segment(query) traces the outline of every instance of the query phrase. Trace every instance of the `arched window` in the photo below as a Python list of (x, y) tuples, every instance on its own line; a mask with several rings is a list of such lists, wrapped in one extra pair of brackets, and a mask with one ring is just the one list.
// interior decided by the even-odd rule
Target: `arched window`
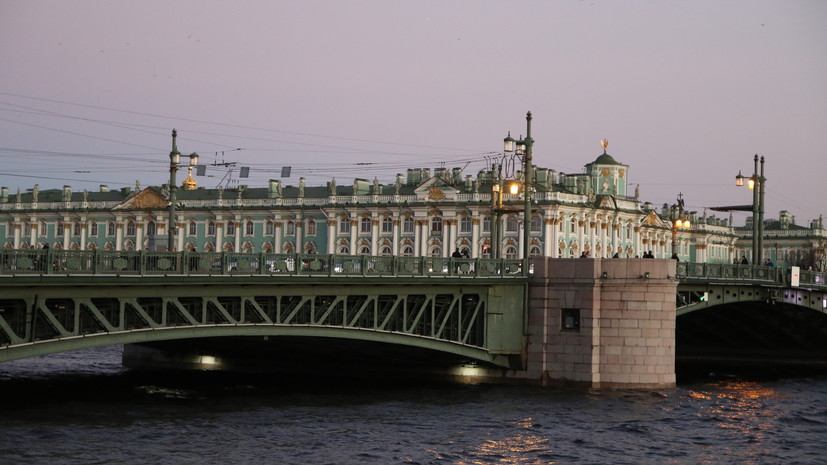
[(482, 231), (487, 233), (492, 231), (491, 230), (491, 216), (487, 215), (483, 217), (482, 224)]
[(274, 224), (272, 220), (267, 220), (265, 224), (265, 236), (273, 236), (274, 234)]
[(403, 222), (403, 233), (414, 233), (415, 231), (415, 223), (413, 218), (409, 216), (406, 216)]
[(197, 234), (197, 223), (194, 221), (190, 221), (188, 225), (188, 236), (196, 236)]
[(471, 233), (472, 231), (473, 224), (472, 219), (468, 216), (463, 216), (460, 221), (460, 232), (463, 233)]
[(40, 223), (39, 228), (39, 235), (44, 237), (48, 235), (47, 230), (47, 223), (44, 221)]
[(516, 216), (514, 215), (509, 215), (506, 221), (506, 231), (511, 232), (515, 232), (519, 230), (519, 224)]
[(443, 230), (443, 220), (441, 216), (433, 216), (431, 220), (431, 233), (434, 234), (441, 234)]
[(98, 229), (98, 223), (94, 221), (93, 220), (90, 224), (90, 237), (97, 237), (99, 232)]
[(393, 230), (393, 222), (392, 218), (388, 217), (384, 217), (382, 220), (382, 227), (381, 231), (384, 233), (391, 233)]
[(216, 222), (211, 219), (211, 220), (208, 221), (207, 226), (207, 236), (215, 236), (216, 234)]
[[(81, 234), (81, 224), (80, 222), (76, 222), (74, 223), (73, 224), (73, 230), (72, 235), (75, 236), (80, 236)], [(27, 235), (26, 233), (27, 236), (30, 235), (30, 231)], [(26, 225), (28, 228), (28, 223)]]
[(311, 218), (307, 220), (306, 233), (306, 235), (311, 236), (315, 236), (317, 233), (317, 226), (315, 220)]
[(156, 234), (156, 224), (154, 221), (150, 221), (147, 225), (147, 235), (151, 236)]
[(541, 231), (542, 227), (542, 221), (540, 217), (538, 216), (532, 216), (530, 227), (530, 231), (537, 232)]
[(106, 234), (109, 238), (116, 235), (116, 226), (115, 222), (111, 221), (110, 220), (107, 224), (107, 229)]
[(285, 228), (284, 235), (287, 236), (295, 236), (296, 232), (296, 229), (295, 222), (291, 220), (288, 220), (285, 224)]
[(348, 255), (350, 254), (349, 247), (346, 245), (340, 245), (337, 249), (337, 254), (344, 255)]
[(136, 234), (136, 225), (134, 221), (130, 220), (127, 224), (126, 229), (126, 235), (129, 236), (135, 236)]
[(234, 220), (231, 219), (227, 221), (226, 226), (226, 234), (227, 236), (231, 236), (235, 235), (236, 224)]
[(392, 254), (391, 248), (388, 246), (383, 246), (380, 251), (380, 255), (383, 256), (391, 256)]
[(428, 254), (432, 257), (441, 257), (442, 255), (442, 248), (439, 246), (432, 246)]
[(56, 236), (59, 237), (63, 236), (64, 234), (64, 225), (62, 222), (58, 221), (56, 225)]
[(360, 233), (370, 233), (371, 231), (371, 218), (367, 217), (363, 217), (360, 221)]
[(413, 248), (407, 245), (402, 247), (400, 254), (402, 256), (413, 256), (413, 252), (414, 252)]
[(359, 254), (362, 255), (370, 255), (371, 252), (370, 247), (366, 246), (362, 246), (359, 251)]
[(250, 236), (254, 235), (254, 223), (252, 220), (248, 220), (245, 225), (245, 234), (246, 236)]
[(535, 246), (532, 246), (529, 252), (529, 256), (532, 257), (538, 256), (542, 256), (542, 252), (539, 246), (533, 245)]
[(351, 227), (350, 219), (347, 217), (342, 217), (339, 223), (339, 232), (343, 234), (350, 233)]
[(514, 259), (518, 258), (517, 251), (516, 247), (512, 246), (513, 245), (508, 245), (503, 249), (504, 258), (509, 259)]

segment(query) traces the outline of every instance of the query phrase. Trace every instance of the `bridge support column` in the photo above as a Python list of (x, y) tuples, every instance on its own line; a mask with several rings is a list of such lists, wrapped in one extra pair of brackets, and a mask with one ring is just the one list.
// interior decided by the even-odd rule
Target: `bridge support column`
[(529, 293), (526, 371), (512, 373), (518, 378), (539, 380), (542, 385), (577, 385), (598, 388), (662, 388), (675, 386), (675, 333), (677, 284), (674, 260), (630, 259), (554, 259), (545, 257), (534, 259), (535, 271)]

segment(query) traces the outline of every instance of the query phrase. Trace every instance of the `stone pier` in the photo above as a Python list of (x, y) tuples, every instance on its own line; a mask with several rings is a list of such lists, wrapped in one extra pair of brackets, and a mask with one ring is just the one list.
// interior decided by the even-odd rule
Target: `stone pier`
[(662, 388), (675, 386), (675, 353), (676, 291), (678, 282), (675, 277), (676, 261), (660, 259), (554, 259), (542, 257), (534, 260), (534, 275), (529, 290), (528, 322), (526, 336), (525, 370), (510, 371), (506, 376), (532, 383), (537, 382), (543, 386), (572, 385), (600, 388)]

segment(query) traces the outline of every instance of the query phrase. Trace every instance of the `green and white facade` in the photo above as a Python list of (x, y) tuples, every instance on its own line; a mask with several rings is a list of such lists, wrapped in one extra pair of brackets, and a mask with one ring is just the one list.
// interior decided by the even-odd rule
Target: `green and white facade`
[[(458, 248), (472, 258), (487, 257), (491, 249), (492, 187), (495, 179), (493, 171), (481, 171), (474, 176), (463, 174), (461, 168), (416, 169), (385, 183), (360, 179), (339, 186), (334, 178), (322, 186), (307, 186), (303, 178), (294, 186), (272, 179), (266, 187), (241, 186), (236, 189), (176, 189), (176, 250), (258, 253), (304, 253), (390, 256), (449, 256)], [(665, 204), (659, 211), (627, 191), (628, 168), (604, 151), (579, 174), (566, 174), (536, 166), (533, 171), (529, 255), (578, 258), (584, 251), (591, 257), (636, 257), (650, 251), (658, 258), (669, 258), (674, 250), (682, 261), (728, 263), (750, 249), (746, 229), (733, 228), (730, 221), (678, 210)], [(111, 190), (103, 186), (97, 191), (73, 191), (70, 186), (40, 191), (39, 187), (13, 193), (5, 186), (0, 193), (0, 239), (4, 248), (20, 249), (31, 248), (130, 250), (166, 250), (170, 223), (168, 186), (140, 188)], [(802, 257), (801, 247), (823, 267), (825, 230), (820, 219), (807, 228), (791, 228), (789, 240), (766, 240), (764, 246), (784, 248), (765, 257)], [(506, 194), (503, 199), (501, 255), (505, 258), (523, 258), (523, 196)], [(679, 214), (693, 221), (690, 229), (675, 231), (671, 223)]]

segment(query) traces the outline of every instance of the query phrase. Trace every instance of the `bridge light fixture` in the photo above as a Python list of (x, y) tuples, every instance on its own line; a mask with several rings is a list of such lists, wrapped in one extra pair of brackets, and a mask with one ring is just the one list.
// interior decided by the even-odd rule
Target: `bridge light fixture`
[(739, 172), (735, 179), (736, 180), (735, 185), (739, 187), (744, 185), (744, 181), (745, 177), (742, 175), (740, 169)]
[[(185, 166), (181, 165), (181, 154), (178, 150), (176, 141), (177, 135), (177, 130), (173, 128), (172, 135), (172, 148), (169, 155), (170, 163), (169, 198), (169, 211), (168, 238), (168, 251), (173, 251), (176, 249), (175, 244), (175, 236), (177, 231), (176, 208), (176, 192), (177, 188), (176, 177), (177, 170)], [(198, 153), (192, 153), (189, 157), (189, 168), (198, 166), (199, 157)]]
[(523, 247), (523, 269), (524, 273), (529, 273), (529, 255), (531, 248), (530, 243), (531, 217), (531, 191), (532, 169), (532, 158), (533, 140), (531, 136), (531, 129), (532, 115), (530, 111), (526, 113), (527, 131), (524, 139), (521, 135), (518, 141), (512, 138), (509, 131), (507, 136), (504, 140), (504, 152), (515, 152), (515, 155), (521, 158), (523, 163), (523, 171), (522, 188), (524, 196)]

